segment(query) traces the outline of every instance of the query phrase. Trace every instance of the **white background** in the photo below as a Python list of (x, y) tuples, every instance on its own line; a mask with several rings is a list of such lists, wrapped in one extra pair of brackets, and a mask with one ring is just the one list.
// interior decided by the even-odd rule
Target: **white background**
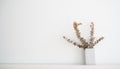
[(84, 37), (88, 38), (89, 36), (89, 25), (92, 20), (95, 24), (95, 35), (98, 39), (101, 35), (105, 37), (105, 39), (95, 46), (96, 62), (98, 64), (120, 64), (120, 41), (119, 37), (120, 33), (119, 29), (120, 29), (119, 24), (120, 26), (120, 1), (118, 0), (0, 0), (0, 63), (65, 63), (70, 64), (68, 63), (76, 64), (80, 63), (80, 49), (66, 42), (62, 37), (64, 35), (69, 38), (75, 41), (77, 41), (76, 36), (72, 27), (72, 23), (75, 21), (80, 22), (84, 23), (83, 24), (81, 31), (82, 31), (82, 37), (84, 34)]

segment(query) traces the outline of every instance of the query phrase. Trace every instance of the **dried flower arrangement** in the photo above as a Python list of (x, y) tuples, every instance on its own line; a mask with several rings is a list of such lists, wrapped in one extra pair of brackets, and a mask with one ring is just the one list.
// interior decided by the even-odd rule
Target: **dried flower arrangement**
[(68, 42), (73, 44), (74, 46), (78, 46), (77, 47), (86, 49), (87, 48), (92, 48), (98, 43), (102, 40), (105, 38), (103, 37), (101, 37), (95, 41), (93, 40), (95, 40), (94, 33), (94, 24), (95, 23), (91, 22), (90, 27), (91, 31), (90, 32), (90, 38), (88, 42), (85, 40), (87, 39), (85, 39), (81, 36), (81, 32), (79, 31), (78, 26), (82, 25), (82, 23), (80, 23), (74, 22), (73, 25), (73, 27), (76, 33), (77, 38), (80, 40), (80, 43), (75, 42), (68, 38), (64, 36), (63, 37), (64, 39), (68, 41)]

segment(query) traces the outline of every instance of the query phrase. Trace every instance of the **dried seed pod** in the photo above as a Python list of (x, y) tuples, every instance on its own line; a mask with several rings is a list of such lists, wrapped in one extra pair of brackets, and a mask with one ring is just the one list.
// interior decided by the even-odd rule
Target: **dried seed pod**
[(78, 38), (80, 38), (80, 33), (78, 29), (78, 25), (75, 21), (73, 24), (73, 27), (76, 32), (77, 39)]
[(78, 44), (77, 46), (80, 48), (83, 48), (83, 46)]
[(77, 25), (78, 26), (76, 22), (74, 22), (73, 25), (74, 29), (77, 29)]

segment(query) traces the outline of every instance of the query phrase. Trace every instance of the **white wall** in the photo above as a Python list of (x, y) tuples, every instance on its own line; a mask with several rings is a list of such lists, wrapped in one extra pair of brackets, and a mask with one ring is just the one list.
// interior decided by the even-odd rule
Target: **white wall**
[(95, 25), (95, 35), (98, 37), (104, 35), (105, 39), (101, 42), (95, 47), (96, 51), (96, 60), (97, 64), (119, 64), (120, 62), (120, 53), (119, 55), (120, 49), (119, 51), (120, 45), (120, 35), (120, 30), (119, 32), (120, 26), (119, 28), (120, 22), (120, 1), (118, 0), (0, 0), (0, 63), (74, 63), (72, 64), (80, 63), (80, 58), (79, 60), (80, 54), (80, 49), (76, 47), (74, 47), (70, 44), (65, 41), (62, 37), (64, 35), (76, 41), (77, 41), (72, 25), (73, 21), (82, 22), (84, 27), (86, 28), (84, 32), (82, 28), (82, 34), (84, 35), (89, 34), (89, 30), (87, 30), (91, 21), (94, 21)]

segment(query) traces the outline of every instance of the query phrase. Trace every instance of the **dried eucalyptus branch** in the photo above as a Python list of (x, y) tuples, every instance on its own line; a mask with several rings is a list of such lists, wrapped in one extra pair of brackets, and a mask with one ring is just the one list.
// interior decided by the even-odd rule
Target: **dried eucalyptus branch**
[(78, 25), (82, 25), (82, 23), (77, 24), (75, 21), (73, 24), (73, 27), (76, 33), (77, 38), (80, 38), (81, 37), (81, 33), (79, 32)]
[(90, 38), (89, 42), (90, 40), (89, 45), (90, 45), (89, 48), (93, 48), (94, 36), (94, 24), (95, 23), (91, 22), (90, 27), (91, 29), (90, 34)]
[(76, 33), (77, 38), (79, 39), (82, 44), (83, 47), (86, 47), (88, 44), (84, 38), (82, 36), (81, 38), (81, 33), (79, 32), (78, 25), (82, 25), (82, 23), (78, 23), (74, 22), (73, 25), (73, 27)]
[(91, 31), (90, 29), (90, 38), (88, 42), (86, 40), (86, 38), (85, 40), (82, 36), (81, 38), (81, 33), (78, 28), (79, 25), (82, 25), (82, 23), (78, 23), (74, 22), (73, 25), (73, 27), (76, 33), (77, 38), (81, 41), (80, 42), (79, 44), (69, 39), (64, 36), (63, 37), (64, 39), (68, 41), (68, 42), (73, 44), (74, 46), (78, 46), (77, 47), (86, 49), (87, 48), (93, 48), (93, 46), (94, 46), (102, 40), (105, 38), (103, 37), (99, 38), (98, 40), (94, 41), (95, 37), (94, 36), (94, 24), (95, 23), (91, 22), (90, 27)]
[(94, 46), (100, 42), (100, 41), (104, 39), (104, 37), (100, 37), (99, 39), (94, 42), (93, 46)]
[(79, 48), (83, 48), (81, 47), (83, 46), (69, 39), (64, 36), (63, 37), (64, 39), (68, 41), (68, 42), (73, 44), (74, 46), (78, 46)]

